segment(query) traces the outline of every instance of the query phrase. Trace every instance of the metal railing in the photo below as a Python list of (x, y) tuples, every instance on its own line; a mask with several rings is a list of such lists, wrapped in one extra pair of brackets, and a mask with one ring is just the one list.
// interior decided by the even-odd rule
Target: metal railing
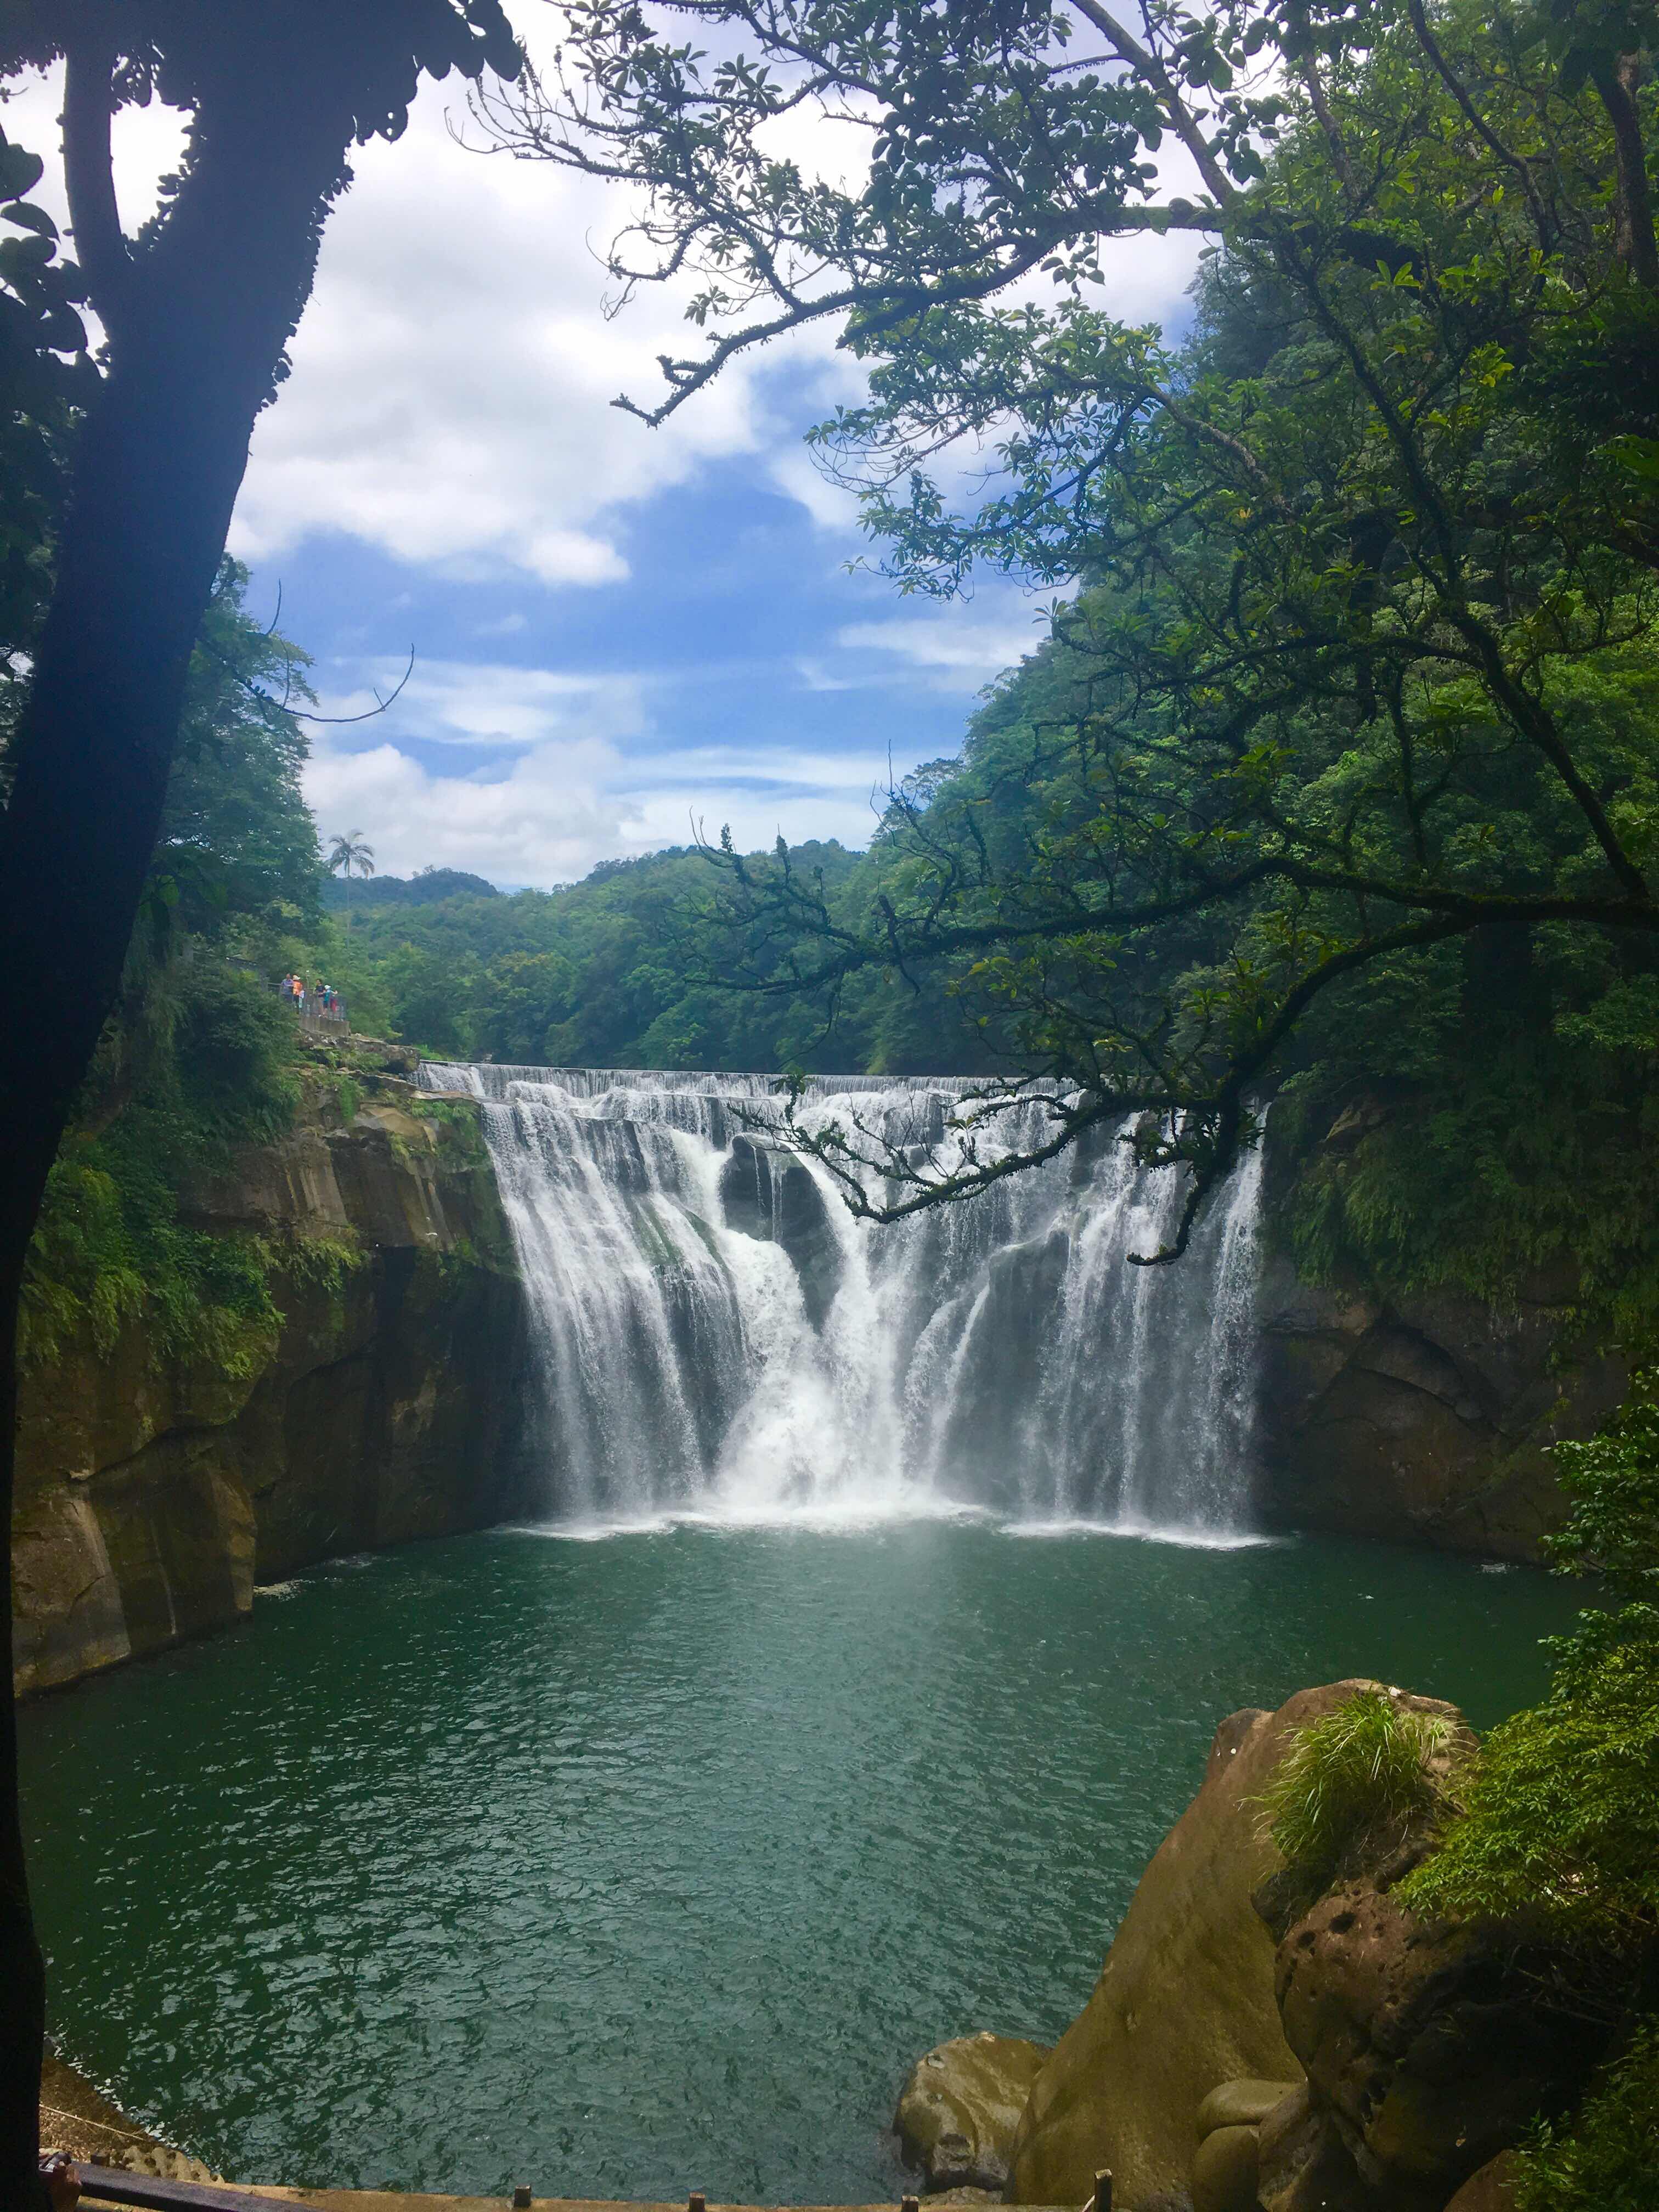
[(299, 1000), (274, 983), (270, 987), (293, 1012), (303, 1029), (312, 1032), (346, 1033), (350, 1026), (344, 1006), (337, 1005), (331, 1009), (325, 1009), (318, 1004), (316, 993), (307, 993)]

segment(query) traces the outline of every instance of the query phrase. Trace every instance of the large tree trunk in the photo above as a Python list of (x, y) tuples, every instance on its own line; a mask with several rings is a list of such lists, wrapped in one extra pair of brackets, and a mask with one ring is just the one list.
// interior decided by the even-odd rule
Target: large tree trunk
[[(27, 709), (14, 749), (15, 782), (0, 828), (0, 1481), (9, 1527), (15, 1434), (14, 1346), (20, 1279), (46, 1179), (106, 1015), (113, 1003), (160, 819), (192, 645), (222, 551), (256, 416), (271, 391), (284, 346), (310, 287), (322, 216), (344, 176), (353, 121), (349, 104), (261, 36), (246, 17), (243, 67), (198, 112), (191, 167), (159, 237), (99, 304), (111, 328), (112, 369), (80, 437), (52, 604), (40, 643)], [(0, 1770), (0, 2205), (40, 2203), (36, 2128), (44, 1989), (28, 1906), (19, 1817), (15, 1734), (7, 1699)]]

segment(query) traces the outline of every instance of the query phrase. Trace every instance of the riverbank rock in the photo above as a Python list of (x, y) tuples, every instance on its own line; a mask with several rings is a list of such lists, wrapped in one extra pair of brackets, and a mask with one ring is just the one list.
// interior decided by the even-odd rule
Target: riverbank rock
[(1051, 2051), (1033, 2041), (984, 2032), (937, 2045), (916, 2063), (901, 2093), (893, 2124), (903, 2163), (921, 2171), (928, 2193), (963, 2189), (1000, 2191), (1008, 2181), (1013, 2142), (1034, 2081)]
[(1259, 2156), (1257, 2129), (1251, 2125), (1233, 2125), (1212, 2131), (1200, 2144), (1193, 2163), (1189, 2189), (1194, 2212), (1256, 2212)]
[(1537, 1561), (1543, 1536), (1559, 1526), (1565, 1508), (1549, 1448), (1560, 1438), (1587, 1437), (1625, 1395), (1626, 1369), (1601, 1343), (1582, 1338), (1575, 1322), (1582, 1290), (1570, 1262), (1533, 1270), (1501, 1307), (1446, 1285), (1387, 1297), (1352, 1271), (1316, 1285), (1300, 1277), (1290, 1255), (1285, 1219), (1309, 1176), (1344, 1176), (1391, 1116), (1387, 1104), (1363, 1099), (1352, 1103), (1310, 1154), (1292, 1155), (1283, 1138), (1288, 1122), (1270, 1121), (1267, 1148), (1267, 1254), (1256, 1293), (1261, 1478), (1255, 1503), (1267, 1522), (1507, 1559)]
[(1188, 2185), (1198, 2137), (1198, 2114), (1212, 2090), (1247, 2080), (1291, 2084), (1301, 2071), (1281, 2029), (1273, 1985), (1273, 1940), (1252, 1906), (1253, 1892), (1277, 1867), (1277, 1855), (1261, 1833), (1258, 1800), (1291, 1735), (1367, 1684), (1349, 1681), (1301, 1691), (1274, 1713), (1249, 1710), (1231, 1716), (1217, 1731), (1200, 1790), (1150, 1863), (1113, 1942), (1096, 1992), (1036, 2078), (1016, 2142), (1010, 2194), (1019, 2203), (1084, 2203), (1100, 2168), (1114, 2172), (1116, 2201), (1127, 2209)]
[(1305, 2085), (1249, 2079), (1221, 2084), (1203, 2100), (1196, 2121), (1199, 2145), (1193, 2164), (1189, 2186), (1193, 2212), (1258, 2212), (1261, 2126), (1287, 2099), (1305, 2096)]
[(1262, 2124), (1261, 2199), (1267, 2212), (1439, 2212), (1469, 2179), (1522, 2137), (1534, 2114), (1571, 2106), (1604, 2053), (1606, 2036), (1593, 2026), (1567, 1960), (1549, 1954), (1508, 1923), (1478, 1922), (1449, 1925), (1421, 1922), (1373, 1883), (1346, 1883), (1328, 1893), (1290, 1932), (1279, 1949), (1276, 1979), (1285, 2036), (1307, 2073), (1306, 2119), (1279, 2128), (1277, 2113)]

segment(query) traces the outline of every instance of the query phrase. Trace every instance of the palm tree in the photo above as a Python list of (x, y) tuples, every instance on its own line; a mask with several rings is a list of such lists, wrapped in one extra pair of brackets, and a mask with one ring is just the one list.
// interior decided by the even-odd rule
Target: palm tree
[(325, 864), (331, 874), (343, 872), (346, 889), (345, 922), (349, 931), (350, 918), (349, 885), (353, 872), (366, 879), (375, 873), (374, 850), (368, 846), (361, 830), (355, 830), (348, 834), (337, 834), (331, 839)]

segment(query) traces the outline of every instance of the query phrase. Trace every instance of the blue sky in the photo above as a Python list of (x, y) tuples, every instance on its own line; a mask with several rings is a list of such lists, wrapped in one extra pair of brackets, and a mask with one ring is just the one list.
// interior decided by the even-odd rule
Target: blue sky
[[(887, 581), (847, 568), (866, 550), (851, 500), (818, 477), (801, 442), (807, 428), (860, 386), (827, 329), (740, 365), (657, 432), (608, 404), (619, 390), (655, 398), (659, 350), (688, 350), (684, 287), (651, 289), (609, 320), (594, 248), (618, 228), (628, 208), (608, 187), (455, 143), (462, 91), (428, 84), (401, 141), (362, 149), (355, 185), (331, 216), (288, 380), (257, 430), (231, 546), (253, 569), (255, 603), (311, 654), (322, 706), (338, 715), (371, 703), (416, 653), (415, 675), (388, 714), (364, 724), (315, 730), (307, 791), (324, 834), (362, 829), (386, 873), (453, 865), (514, 886), (573, 880), (602, 859), (686, 841), (693, 817), (752, 847), (776, 835), (867, 839), (872, 791), (921, 762), (957, 750), (978, 690), (1039, 639), (1038, 600), (996, 579), (951, 605), (902, 599)], [(1112, 247), (1110, 306), (1133, 320), (1180, 314), (1194, 262), (1192, 240), (1143, 239)], [(116, 149), (124, 222), (136, 230), (178, 148), (177, 120), (156, 108), (120, 118)], [(863, 134), (843, 125), (792, 124), (788, 149), (811, 168), (846, 176), (863, 156)], [(44, 82), (13, 103), (7, 130), (46, 153), (58, 98)], [(532, 46), (551, 18), (541, 0), (507, 0)]]

